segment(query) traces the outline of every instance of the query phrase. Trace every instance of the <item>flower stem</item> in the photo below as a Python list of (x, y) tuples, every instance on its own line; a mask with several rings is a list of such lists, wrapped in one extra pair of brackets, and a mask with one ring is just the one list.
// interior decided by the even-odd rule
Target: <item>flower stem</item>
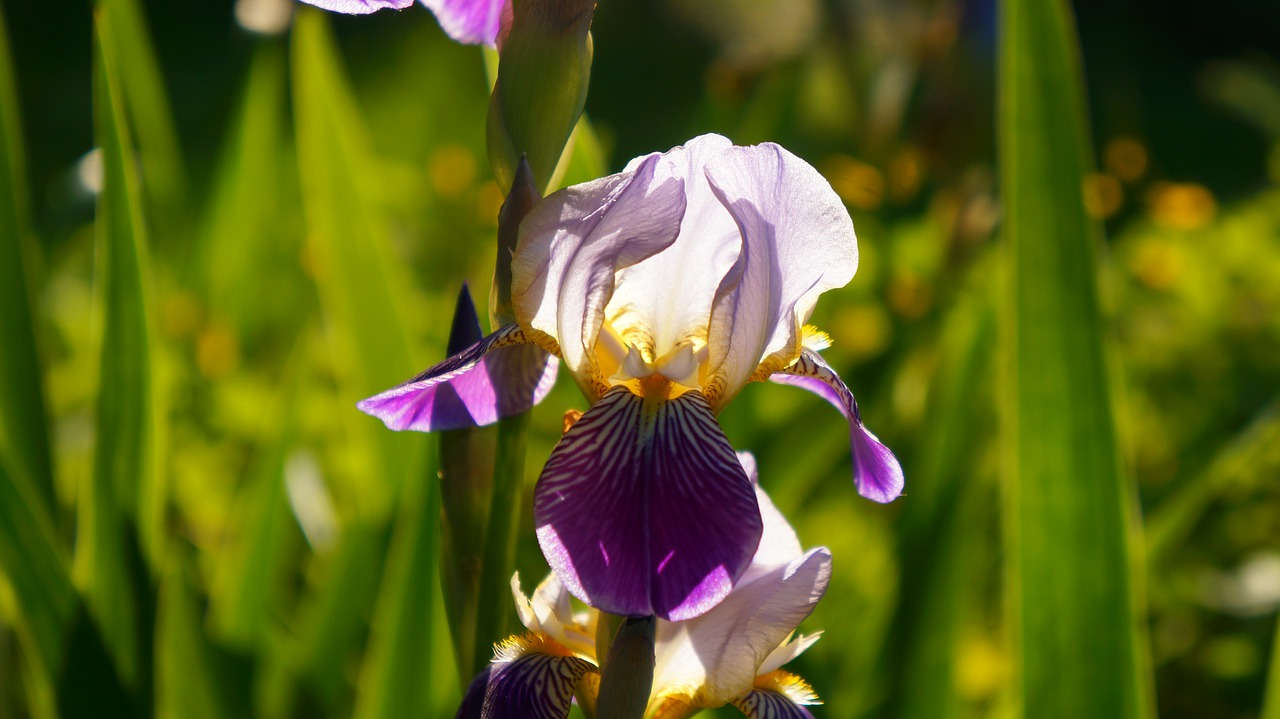
[[(615, 719), (640, 719), (644, 716), (652, 686), (655, 659), (654, 644), (656, 621), (653, 616), (641, 617), (613, 618), (608, 624), (612, 626), (619, 620), (618, 628), (608, 649), (607, 659), (603, 665), (597, 708), (597, 716)], [(601, 620), (603, 626), (608, 615), (602, 615)]]

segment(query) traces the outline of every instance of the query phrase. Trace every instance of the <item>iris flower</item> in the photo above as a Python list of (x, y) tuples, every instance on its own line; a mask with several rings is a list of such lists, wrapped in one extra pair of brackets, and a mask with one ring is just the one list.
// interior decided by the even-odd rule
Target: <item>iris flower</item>
[[(738, 455), (751, 480), (763, 517), (763, 537), (746, 572), (722, 603), (699, 617), (681, 622), (658, 621), (655, 637), (655, 671), (646, 717), (687, 718), (700, 710), (733, 704), (751, 718), (812, 719), (805, 705), (818, 703), (816, 694), (801, 678), (780, 669), (819, 639), (819, 635), (791, 637), (798, 624), (808, 616), (825, 591), (831, 572), (831, 555), (824, 547), (803, 551), (795, 533), (756, 482), (754, 462), (748, 453)], [(511, 581), (518, 613), (528, 633), (499, 644), (493, 664), (472, 683), (457, 719), (520, 717), (535, 719), (564, 719), (575, 692), (584, 702), (594, 702), (599, 662), (594, 641), (598, 612), (574, 613), (564, 583), (553, 573), (528, 598), (520, 591), (518, 575)]]
[(774, 143), (739, 148), (718, 135), (704, 135), (670, 151), (636, 158), (620, 173), (548, 195), (524, 218), (512, 262), (512, 297), (517, 321), (403, 384), (358, 404), (393, 430), (438, 430), (485, 424), (532, 407), (550, 390), (559, 357), (592, 404), (552, 451), (535, 490), (535, 521), (540, 548), (568, 591), (589, 605), (614, 614), (682, 620), (698, 616), (723, 599), (746, 569), (758, 545), (763, 525), (751, 485), (715, 417), (750, 382), (769, 379), (810, 389), (832, 403), (849, 420), (855, 486), (864, 497), (887, 503), (902, 491), (902, 474), (894, 455), (864, 428), (852, 393), (818, 353), (829, 344), (826, 336), (805, 324), (820, 293), (847, 284), (856, 270), (857, 252), (852, 220), (831, 187), (812, 166)]
[[(498, 40), (502, 16), (511, 12), (510, 0), (421, 0), (422, 4), (432, 11), (444, 31), (452, 38), (461, 43), (494, 46)], [(414, 0), (302, 0), (307, 3), (327, 10), (349, 14), (368, 14), (383, 9), (404, 9), (413, 4)]]

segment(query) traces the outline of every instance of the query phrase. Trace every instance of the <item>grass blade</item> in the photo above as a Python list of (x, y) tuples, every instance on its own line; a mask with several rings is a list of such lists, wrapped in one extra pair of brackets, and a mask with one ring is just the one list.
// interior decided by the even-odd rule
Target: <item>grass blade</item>
[[(371, 194), (377, 190), (368, 135), (343, 72), (326, 16), (319, 11), (300, 7), (294, 23), (292, 67), (299, 164), (310, 255), (336, 366), (345, 372), (344, 389), (352, 403), (396, 384), (420, 369), (411, 356), (402, 310), (408, 297), (407, 280), (396, 272), (384, 221), (377, 215)], [(376, 481), (364, 482), (359, 511), (366, 517), (384, 517), (402, 477), (419, 477), (426, 441), (420, 434), (387, 432), (381, 424), (352, 410), (345, 413), (353, 436), (373, 451), (366, 475)]]
[(162, 535), (153, 524), (160, 515), (138, 507), (152, 507), (156, 480), (154, 408), (151, 382), (152, 370), (146, 284), (146, 234), (142, 214), (139, 181), (135, 173), (131, 140), (121, 95), (113, 26), (104, 7), (97, 10), (95, 21), (95, 124), (103, 165), (103, 188), (99, 198), (97, 222), (97, 273), (102, 315), (100, 383), (96, 417), (97, 432), (92, 479), (82, 485), (75, 573), (125, 683), (139, 679), (138, 616), (127, 553), (126, 535), (135, 515), (145, 535), (158, 541)]
[(1276, 621), (1276, 634), (1273, 644), (1265, 698), (1260, 719), (1280, 719), (1280, 615)]
[(1006, 538), (1010, 623), (1019, 658), (1020, 697), (1025, 715), (1040, 717), (1144, 717), (1149, 713), (1151, 681), (1136, 597), (1133, 488), (1120, 468), (1097, 291), (1095, 255), (1100, 233), (1083, 208), (1082, 183), (1090, 154), (1085, 124), (1082, 76), (1069, 4), (1063, 0), (1001, 0), (998, 82), (999, 143), (1008, 247), (1004, 357), (1008, 375), (1006, 405)]
[(121, 83), (119, 89), (131, 125), (137, 128), (136, 147), (145, 183), (143, 188), (150, 207), (161, 221), (159, 227), (172, 229), (179, 220), (186, 193), (186, 177), (179, 139), (164, 84), (164, 80), (139, 0), (98, 0), (98, 7), (111, 9), (108, 16), (113, 36), (117, 39), (117, 63)]
[(27, 276), (30, 223), (22, 140), (15, 82), (3, 13), (0, 13), (0, 343), (5, 349), (0, 354), (0, 453), (10, 457), (12, 481), (30, 482), (35, 491), (26, 493), (32, 501), (39, 501), (42, 511), (51, 512), (56, 506), (44, 399), (33, 324), (30, 280)]
[(156, 716), (162, 719), (216, 719), (233, 715), (223, 702), (212, 656), (204, 635), (197, 600), (188, 577), (190, 560), (183, 556), (188, 549), (175, 547), (164, 570), (158, 602), (156, 622)]

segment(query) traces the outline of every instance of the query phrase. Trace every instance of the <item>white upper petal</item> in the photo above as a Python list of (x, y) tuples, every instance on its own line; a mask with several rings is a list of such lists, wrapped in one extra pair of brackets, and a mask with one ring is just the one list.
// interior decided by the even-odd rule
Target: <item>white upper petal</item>
[(714, 408), (720, 409), (765, 363), (769, 373), (783, 367), (799, 354), (802, 327), (821, 292), (846, 285), (857, 269), (857, 246), (851, 218), (829, 183), (810, 165), (774, 143), (735, 148), (716, 156), (705, 168), (713, 192), (735, 220), (743, 238), (742, 251), (718, 289), (710, 322), (708, 387)]
[(675, 242), (685, 210), (684, 183), (677, 177), (657, 177), (658, 156), (650, 156), (628, 171), (561, 190), (538, 203), (521, 224), (519, 242), (512, 261), (512, 295), (518, 320), (533, 336), (543, 335), (558, 343), (561, 356), (588, 397), (594, 401), (607, 387), (597, 368), (594, 348), (604, 319), (605, 309), (615, 290), (615, 272), (661, 252)]
[[(615, 292), (607, 310), (608, 319), (623, 337), (651, 352), (650, 360), (658, 359), (691, 337), (705, 338), (716, 288), (738, 254), (741, 242), (737, 227), (732, 217), (712, 194), (704, 169), (713, 158), (733, 146), (727, 138), (714, 134), (701, 136), (656, 157), (655, 182), (674, 177), (684, 183), (687, 206), (677, 240), (667, 249), (619, 272)], [(647, 158), (637, 158), (628, 167), (636, 167)]]

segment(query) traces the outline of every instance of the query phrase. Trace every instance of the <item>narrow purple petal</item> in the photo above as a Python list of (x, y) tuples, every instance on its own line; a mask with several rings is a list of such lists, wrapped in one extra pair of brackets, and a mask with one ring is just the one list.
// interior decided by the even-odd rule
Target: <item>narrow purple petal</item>
[(745, 697), (734, 702), (734, 706), (750, 719), (814, 719), (812, 715), (805, 706), (796, 703), (789, 697), (782, 693), (766, 689), (756, 689)]
[(558, 361), (540, 348), (527, 342), (522, 330), (517, 325), (509, 325), (404, 383), (357, 404), (359, 409), (382, 420), (392, 430), (435, 431), (487, 425), (501, 418), (524, 412), (542, 400), (554, 384)]
[(513, 654), (501, 656), (475, 678), (469, 686), (455, 719), (566, 719), (573, 699), (574, 688), (586, 673), (596, 668), (588, 662), (575, 656), (546, 653), (538, 650), (546, 645), (538, 640), (510, 640), (505, 650)]
[(322, 9), (349, 14), (368, 14), (384, 9), (404, 9), (412, 4), (414, 0), (304, 0), (302, 1)]
[(460, 43), (473, 44), (495, 45), (499, 33), (501, 17), (505, 7), (509, 7), (510, 0), (422, 0), (423, 4), (433, 12), (442, 28), (451, 38)]
[(713, 415), (705, 397), (694, 391), (665, 402), (647, 402), (623, 386), (606, 393), (562, 438), (545, 467), (535, 493), (535, 520), (539, 541), (548, 562), (576, 597), (603, 611), (626, 616), (654, 615), (674, 622), (696, 617), (720, 602), (747, 567), (761, 539), (762, 522), (753, 487)]
[(839, 410), (849, 422), (853, 462), (854, 483), (861, 495), (876, 502), (886, 503), (901, 495), (904, 483), (902, 470), (894, 454), (863, 426), (855, 397), (835, 372), (818, 353), (805, 348), (796, 362), (785, 370), (769, 377), (774, 382), (802, 387), (822, 397)]

